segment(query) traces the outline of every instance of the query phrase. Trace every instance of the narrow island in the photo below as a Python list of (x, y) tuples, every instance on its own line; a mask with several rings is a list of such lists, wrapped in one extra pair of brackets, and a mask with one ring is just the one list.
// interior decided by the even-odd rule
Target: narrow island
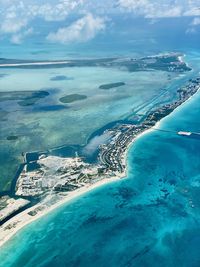
[(18, 136), (13, 135), (9, 135), (8, 137), (7, 135), (7, 140), (12, 141), (14, 141), (18, 139)]
[(114, 88), (120, 87), (125, 85), (125, 83), (123, 82), (118, 82), (114, 83), (106, 84), (99, 86), (99, 89), (108, 90)]
[(62, 81), (73, 80), (73, 78), (72, 77), (68, 77), (64, 75), (58, 75), (53, 77), (49, 80), (54, 81)]
[(87, 99), (87, 96), (86, 95), (76, 94), (69, 94), (71, 95), (67, 95), (65, 96), (60, 98), (59, 101), (62, 103), (71, 103), (82, 100)]
[(47, 68), (52, 68), (81, 67), (93, 67), (116, 68), (121, 68), (129, 72), (134, 72), (150, 70), (161, 70), (171, 72), (181, 72), (190, 71), (191, 69), (182, 59), (183, 54), (179, 53), (169, 53), (165, 54), (162, 54), (154, 56), (149, 56), (141, 58), (130, 58), (132, 57), (122, 58), (118, 57), (112, 58), (87, 59), (70, 60), (52, 61), (34, 61), (14, 59), (0, 58), (0, 68), (21, 68), (36, 69), (40, 68), (44, 69)]
[[(63, 158), (44, 153), (28, 162), (27, 154), (24, 155), (24, 162), (20, 171), (15, 187), (15, 196), (20, 199), (31, 200), (33, 204), (20, 200), (16, 209), (16, 205), (5, 205), (5, 209), (1, 210), (2, 218), (0, 216), (0, 246), (2, 245), (20, 229), (29, 223), (40, 217), (64, 203), (68, 202), (73, 198), (77, 197), (101, 185), (126, 177), (127, 169), (126, 159), (128, 149), (138, 136), (151, 129), (160, 130), (155, 128), (156, 124), (163, 118), (170, 114), (178, 107), (185, 102), (199, 90), (200, 86), (200, 77), (188, 81), (183, 87), (177, 89), (176, 94), (172, 102), (160, 106), (150, 111), (140, 123), (136, 124), (127, 123), (119, 124), (111, 129), (105, 130), (110, 132), (111, 138), (108, 144), (103, 144), (99, 146), (98, 163), (88, 163), (82, 158), (77, 155), (75, 157)], [(61, 98), (60, 101), (64, 101), (64, 103), (68, 103), (82, 99), (87, 97), (82, 95), (73, 94)], [(175, 134), (189, 138), (193, 133), (180, 131)], [(28, 168), (30, 163), (37, 166), (31, 170)]]

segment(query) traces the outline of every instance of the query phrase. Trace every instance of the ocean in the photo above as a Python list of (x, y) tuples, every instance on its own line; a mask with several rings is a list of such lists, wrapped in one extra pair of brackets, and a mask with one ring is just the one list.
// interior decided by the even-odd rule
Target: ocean
[[(128, 154), (128, 174), (126, 178), (120, 181), (104, 186), (82, 196), (61, 207), (27, 226), (19, 232), (0, 249), (0, 266), (5, 267), (56, 266), (79, 267), (102, 266), (172, 267), (176, 266), (191, 267), (200, 267), (200, 261), (199, 249), (200, 245), (200, 222), (199, 218), (200, 204), (200, 140), (181, 136), (167, 132), (152, 131), (139, 138), (132, 146)], [(21, 141), (25, 149), (32, 146), (32, 150), (38, 150), (66, 143), (73, 144), (84, 144), (92, 132), (115, 120), (124, 119), (131, 114), (132, 107), (143, 103), (140, 99), (142, 91), (145, 97), (144, 102), (168, 86), (169, 82), (165, 73), (141, 73), (130, 77), (127, 72), (113, 71), (105, 77), (105, 71), (101, 69), (84, 69), (79, 69), (59, 70), (59, 75), (66, 75), (76, 79), (67, 81), (72, 85), (59, 83), (59, 91), (55, 86), (52, 90), (50, 105), (55, 105), (54, 92), (57, 100), (65, 92), (69, 92), (80, 84), (78, 92), (90, 94), (92, 99), (90, 105), (76, 106), (71, 110), (66, 111), (66, 125), (71, 125), (74, 116), (80, 118), (79, 123), (71, 127), (63, 127), (63, 131), (58, 131), (59, 125), (63, 125), (63, 119), (53, 124), (58, 117), (57, 111), (47, 120), (48, 114), (43, 114), (32, 112), (26, 116), (28, 110), (20, 110), (17, 117), (24, 122), (15, 128), (22, 130), (25, 125), (26, 133)], [(124, 18), (116, 28), (120, 30), (120, 36), (113, 32), (107, 39), (102, 37), (89, 46), (82, 45), (87, 56), (93, 57), (97, 56), (128, 55), (142, 56), (170, 51), (178, 51), (186, 54), (185, 60), (193, 67), (193, 71), (185, 76), (174, 77), (170, 83), (172, 88), (181, 85), (184, 80), (197, 75), (200, 69), (199, 54), (197, 42), (199, 36), (187, 36), (186, 31), (189, 19), (179, 20), (164, 20), (160, 23), (152, 24), (142, 21), (134, 21), (133, 27), (125, 32), (130, 18)], [(159, 128), (164, 130), (175, 131), (181, 130), (199, 132), (200, 128), (199, 111), (200, 91), (194, 97), (180, 107), (170, 115), (161, 121)], [(97, 87), (105, 81), (108, 82), (111, 76), (114, 81), (120, 77), (120, 81), (127, 80), (129, 85), (123, 93), (117, 92), (111, 96), (98, 96), (102, 101), (98, 107), (94, 105)], [(52, 88), (52, 82), (50, 78), (55, 75), (54, 71), (44, 70), (42, 84), (30, 83), (34, 90), (45, 87)], [(25, 77), (21, 85), (22, 91), (27, 89), (28, 79), (23, 70), (12, 70), (11, 77), (17, 81), (21, 81)], [(49, 57), (59, 58), (54, 49), (45, 47)], [(33, 73), (30, 69), (28, 75), (33, 80), (41, 74), (36, 69)], [(8, 92), (14, 90), (8, 85), (12, 83), (8, 75), (6, 87)], [(38, 130), (34, 133), (35, 139), (30, 139), (31, 132), (34, 127)], [(111, 51), (111, 39), (114, 35), (116, 43)], [(163, 29), (168, 29), (168, 36), (163, 36)], [(47, 129), (51, 129), (51, 136), (46, 135)], [(24, 54), (25, 59), (30, 55), (30, 51)], [(90, 126), (91, 117), (95, 123)], [(10, 118), (14, 120), (11, 109)], [(105, 51), (96, 44), (101, 44)], [(13, 143), (8, 153), (13, 150)], [(67, 133), (68, 143), (65, 139)], [(49, 144), (44, 144), (47, 139)], [(15, 83), (17, 87), (21, 83)]]

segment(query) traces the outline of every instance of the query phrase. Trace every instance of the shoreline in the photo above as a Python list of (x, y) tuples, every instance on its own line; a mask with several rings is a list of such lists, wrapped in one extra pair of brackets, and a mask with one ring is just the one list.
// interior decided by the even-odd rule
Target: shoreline
[[(124, 153), (123, 152), (122, 160), (125, 166), (125, 170), (121, 173), (113, 177), (105, 178), (91, 184), (86, 185), (76, 190), (69, 193), (64, 197), (57, 202), (52, 205), (48, 206), (44, 206), (42, 202), (20, 213), (4, 224), (0, 228), (0, 247), (6, 244), (16, 233), (27, 225), (46, 215), (57, 208), (65, 204), (69, 204), (70, 202), (83, 195), (89, 192), (102, 186), (116, 181), (120, 181), (122, 178), (126, 178), (129, 170), (128, 165), (128, 154), (135, 141), (144, 135), (153, 131), (155, 127), (159, 127), (162, 120), (172, 115), (174, 111), (175, 111), (179, 108), (181, 108), (187, 103), (200, 91), (200, 86), (195, 94), (191, 96), (184, 102), (173, 110), (173, 112), (166, 116), (160, 119), (154, 126), (150, 128), (145, 130), (137, 135), (130, 143)], [(42, 210), (39, 210), (35, 216), (29, 215), (29, 212), (34, 210), (42, 206)]]
[[(16, 233), (27, 225), (33, 222), (46, 215), (57, 208), (60, 207), (65, 204), (69, 204), (71, 200), (72, 201), (79, 197), (84, 195), (85, 194), (106, 184), (121, 180), (124, 177), (125, 173), (124, 173), (120, 176), (118, 176), (109, 178), (105, 178), (92, 184), (87, 185), (68, 194), (67, 196), (60, 200), (56, 203), (43, 209), (43, 210), (38, 212), (36, 216), (32, 216), (27, 213), (29, 212), (36, 209), (37, 207), (42, 206), (42, 203), (36, 205), (32, 207), (17, 215), (0, 227), (0, 239), (0, 248), (16, 234)], [(14, 225), (15, 223), (17, 226), (10, 229), (4, 229), (10, 225)]]

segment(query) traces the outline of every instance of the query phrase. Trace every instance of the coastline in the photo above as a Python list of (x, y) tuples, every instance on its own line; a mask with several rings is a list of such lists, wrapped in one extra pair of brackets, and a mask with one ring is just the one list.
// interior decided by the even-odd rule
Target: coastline
[(128, 146), (127, 149), (124, 154), (123, 159), (123, 163), (124, 163), (126, 167), (124, 172), (125, 174), (126, 175), (122, 177), (127, 177), (128, 171), (128, 154), (130, 149), (133, 145), (136, 140), (145, 135), (155, 130), (155, 128), (160, 128), (161, 123), (162, 121), (170, 116), (176, 111), (181, 108), (186, 104), (198, 94), (200, 90), (200, 87), (199, 87), (194, 95), (191, 96), (184, 102), (179, 106), (174, 109), (172, 113), (169, 114), (157, 122), (156, 122), (155, 126), (154, 126), (149, 129), (145, 130), (145, 131), (138, 134), (132, 141)]
[[(87, 185), (69, 193), (68, 194), (68, 195), (56, 203), (43, 209), (43, 210), (38, 212), (36, 216), (32, 216), (27, 213), (34, 210), (38, 207), (41, 206), (42, 203), (36, 205), (32, 207), (17, 215), (0, 227), (0, 247), (1, 247), (16, 234), (16, 233), (27, 225), (42, 217), (46, 215), (50, 212), (63, 205), (68, 203), (73, 200), (89, 192), (106, 184), (108, 184), (121, 179), (124, 177), (125, 173), (124, 173), (120, 176), (118, 176), (109, 178), (105, 178), (93, 184), (91, 184)], [(4, 229), (7, 227), (12, 224), (16, 226), (9, 229)]]
[[(150, 128), (141, 133), (136, 136), (128, 146), (123, 156), (123, 161), (126, 167), (123, 173), (121, 173), (118, 175), (113, 177), (107, 178), (105, 178), (96, 182), (92, 184), (89, 184), (69, 193), (62, 199), (56, 203), (43, 209), (43, 210), (38, 212), (36, 216), (32, 216), (28, 214), (29, 212), (34, 210), (42, 205), (42, 203), (40, 203), (20, 213), (4, 224), (0, 227), (0, 247), (1, 247), (11, 239), (16, 233), (29, 224), (37, 220), (46, 215), (57, 208), (69, 203), (77, 198), (82, 196), (87, 193), (102, 186), (116, 181), (120, 181), (122, 179), (127, 177), (128, 173), (128, 153), (130, 149), (136, 140), (146, 134), (154, 130), (152, 129), (154, 128)], [(15, 225), (15, 226), (9, 229), (5, 229), (10, 225)]]
[[(50, 206), (44, 206), (42, 202), (32, 207), (17, 215), (7, 222), (0, 227), (0, 248), (16, 234), (16, 233), (27, 225), (42, 217), (46, 215), (50, 212), (63, 205), (68, 203), (73, 200), (87, 193), (104, 185), (117, 181), (121, 180), (122, 178), (126, 178), (128, 173), (128, 153), (130, 149), (136, 140), (144, 135), (153, 131), (155, 127), (159, 128), (161, 121), (169, 116), (171, 116), (178, 108), (182, 108), (184, 104), (186, 104), (191, 99), (200, 91), (200, 86), (195, 94), (190, 97), (184, 102), (173, 110), (174, 111), (160, 120), (152, 127), (140, 133), (131, 141), (123, 155), (122, 160), (125, 166), (124, 172), (119, 174), (115, 177), (105, 178), (94, 183), (86, 185), (76, 190), (71, 192), (56, 203)], [(42, 210), (38, 211), (38, 213), (34, 216), (28, 215), (29, 212), (34, 210), (39, 206), (43, 206)], [(11, 228), (8, 227), (11, 226)]]

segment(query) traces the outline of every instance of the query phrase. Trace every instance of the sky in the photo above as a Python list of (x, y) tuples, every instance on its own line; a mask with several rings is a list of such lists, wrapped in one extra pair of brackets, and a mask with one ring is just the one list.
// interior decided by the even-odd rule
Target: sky
[[(156, 20), (164, 18), (177, 17), (191, 17), (191, 21), (188, 27), (188, 33), (195, 34), (197, 28), (200, 27), (200, 0), (20, 0), (0, 0), (0, 41), (7, 39), (12, 43), (19, 45), (31, 36), (34, 36), (42, 31), (42, 27), (35, 26), (35, 21), (39, 20), (42, 25), (46, 25), (48, 32), (43, 36), (44, 40), (50, 43), (60, 43), (64, 44), (88, 42), (106, 30), (112, 22), (112, 14), (118, 14), (123, 15), (130, 14), (134, 17), (143, 17), (149, 19)], [(56, 23), (57, 27), (52, 29), (52, 23)]]

